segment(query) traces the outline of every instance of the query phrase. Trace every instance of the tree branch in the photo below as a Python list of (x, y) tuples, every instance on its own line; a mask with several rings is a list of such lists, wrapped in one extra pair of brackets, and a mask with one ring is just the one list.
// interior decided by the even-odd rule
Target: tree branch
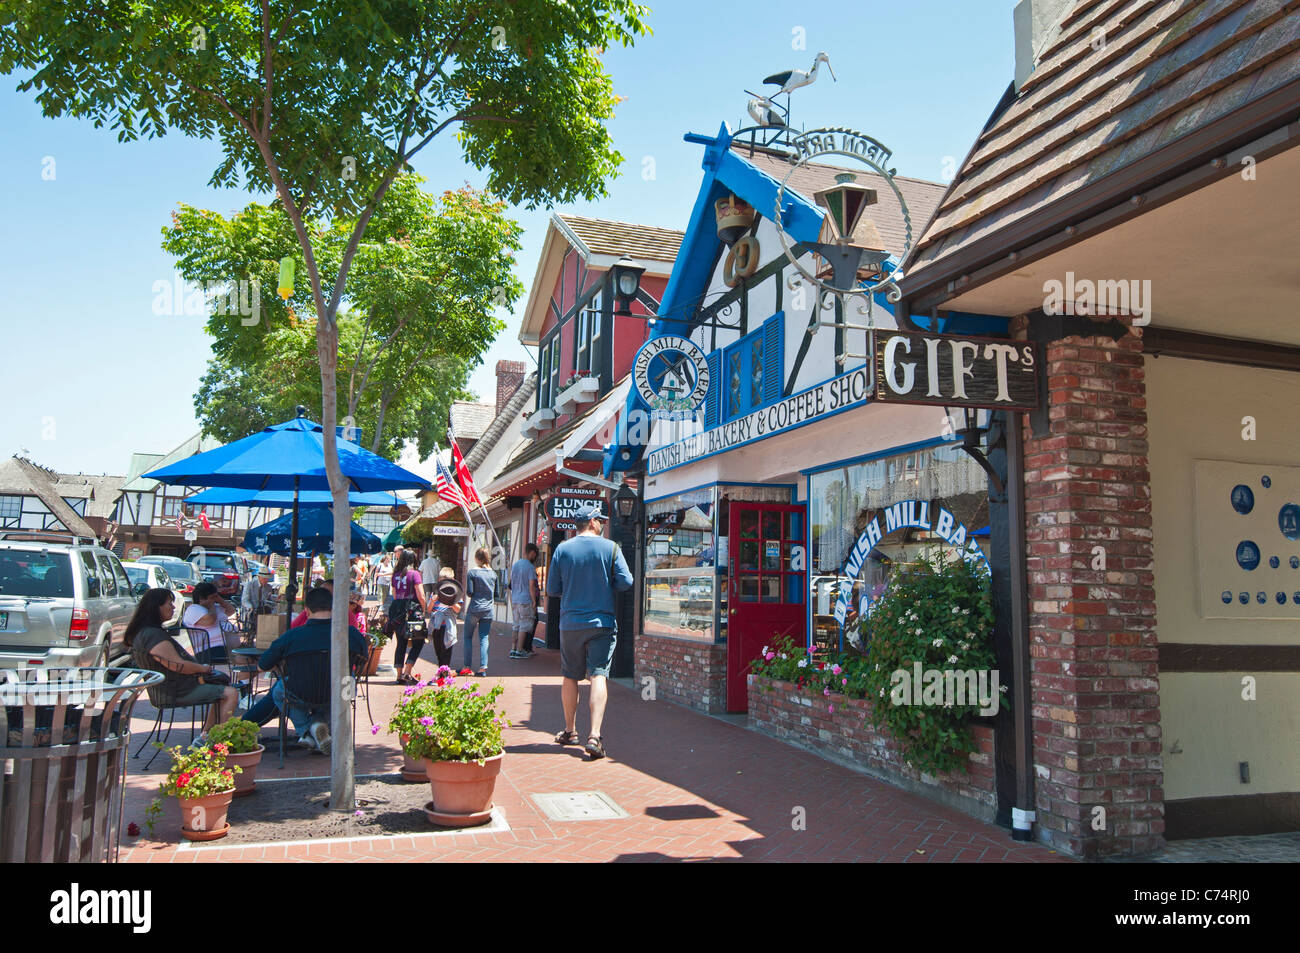
[(261, 11), (263, 47), (263, 78), (264, 82), (262, 120), (262, 133), (269, 139), (271, 113), (273, 78), (272, 44), (270, 30), (270, 19), (269, 0), (262, 0)]

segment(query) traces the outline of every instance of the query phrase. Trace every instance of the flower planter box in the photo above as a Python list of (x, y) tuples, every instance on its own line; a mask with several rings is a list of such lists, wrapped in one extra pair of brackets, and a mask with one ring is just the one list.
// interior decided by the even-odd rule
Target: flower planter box
[(589, 375), (578, 380), (560, 392), (555, 401), (555, 408), (559, 414), (572, 414), (580, 404), (596, 399), (599, 393), (599, 378)]
[(538, 433), (544, 432), (553, 428), (557, 417), (556, 412), (554, 408), (546, 408), (534, 412), (530, 417), (528, 423), (534, 426)]
[(971, 727), (978, 749), (970, 754), (967, 772), (933, 776), (921, 772), (905, 763), (896, 741), (870, 723), (872, 703), (867, 699), (837, 694), (823, 695), (820, 689), (809, 691), (792, 683), (749, 674), (749, 726), (768, 735), (861, 770), (884, 781), (915, 792), (985, 820), (992, 820), (996, 809), (992, 726), (978, 722)]

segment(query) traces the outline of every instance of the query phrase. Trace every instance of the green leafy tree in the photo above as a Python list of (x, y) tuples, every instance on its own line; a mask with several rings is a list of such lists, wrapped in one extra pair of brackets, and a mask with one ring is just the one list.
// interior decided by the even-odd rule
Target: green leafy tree
[[(621, 160), (604, 125), (617, 105), (611, 81), (599, 62), (599, 51), (614, 44), (629, 45), (646, 32), (646, 8), (624, 0), (483, 0), (469, 5), (459, 0), (323, 0), (305, 5), (294, 0), (155, 0), (147, 5), (134, 0), (45, 0), (0, 6), (0, 73), (23, 72), (18, 90), (34, 90), (44, 115), (85, 118), (117, 130), (121, 141), (173, 132), (220, 142), (223, 157), (209, 183), (274, 193), (294, 230), (316, 312), (326, 470), (334, 501), (335, 558), (349, 558), (347, 486), (337, 462), (338, 313), (354, 257), (389, 188), (417, 153), (440, 134), (453, 129), (468, 162), (487, 173), (487, 187), (495, 196), (526, 206), (600, 198)], [(350, 706), (346, 702), (346, 589), (337, 588), (333, 607), (331, 683), (341, 687), (331, 711), (334, 737), (332, 804), (351, 809), (353, 794)], [(356, 216), (333, 273), (322, 268), (310, 222)]]
[[(496, 307), (513, 305), (523, 290), (512, 271), (522, 229), (506, 215), (505, 205), (467, 187), (435, 198), (420, 189), (422, 178), (407, 173), (397, 178), (357, 249), (338, 318), (340, 361), (336, 398), (346, 420), (358, 426), (371, 450), (395, 459), (406, 439), (417, 440), (421, 454), (431, 453), (452, 401), (469, 396), (464, 388), (469, 371), (504, 325), (492, 316)], [(322, 396), (315, 351), (317, 317), (309, 303), (299, 308), (267, 292), (257, 296), (257, 313), (250, 317), (216, 307), (208, 323), (214, 352), (195, 398), (196, 411), (207, 432), (227, 442), (279, 421), (294, 405), (321, 406)], [(175, 257), (178, 270), (187, 280), (222, 290), (212, 304), (236, 290), (233, 277), (266, 290), (275, 287), (280, 264), (273, 251), (292, 238), (292, 226), (279, 203), (251, 205), (229, 218), (182, 204), (163, 233), (163, 247)], [(354, 224), (346, 215), (331, 223), (309, 222), (319, 260), (334, 268)]]

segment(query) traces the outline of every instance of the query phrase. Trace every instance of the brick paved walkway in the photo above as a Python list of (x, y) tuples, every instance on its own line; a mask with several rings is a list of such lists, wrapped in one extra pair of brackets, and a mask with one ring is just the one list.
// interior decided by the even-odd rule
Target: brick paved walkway
[[(511, 830), (433, 838), (395, 837), (334, 844), (292, 844), (267, 848), (179, 847), (176, 842), (123, 837), (123, 862), (260, 861), (646, 861), (685, 860), (982, 862), (1039, 862), (1065, 859), (1040, 845), (1014, 843), (1007, 832), (741, 727), (663, 702), (648, 702), (623, 685), (612, 684), (605, 728), (609, 759), (591, 764), (574, 748), (560, 749), (551, 737), (563, 726), (557, 653), (542, 650), (531, 661), (494, 660), (492, 677), (505, 683), (504, 704), (515, 726), (507, 732), (507, 756), (495, 800)], [(628, 812), (627, 818), (560, 823), (546, 818), (529, 795), (599, 790)], [(357, 774), (396, 772), (402, 760), (396, 739), (384, 733), (371, 737), (362, 703), (357, 738)], [(141, 823), (167, 758), (161, 754), (147, 775), (141, 770), (146, 755), (129, 768), (124, 823)], [(258, 778), (323, 776), (329, 774), (329, 759), (295, 749), (281, 771), (274, 751), (267, 750)], [(371, 687), (375, 719), (384, 721), (400, 689), (382, 682)], [(134, 728), (144, 736), (154, 714), (144, 701), (138, 706)], [(806, 830), (791, 829), (796, 807), (806, 809)], [(173, 837), (165, 816), (156, 836)], [(584, 707), (577, 724), (584, 737), (587, 724)], [(187, 740), (178, 727), (170, 743)], [(502, 657), (509, 649), (493, 640)]]

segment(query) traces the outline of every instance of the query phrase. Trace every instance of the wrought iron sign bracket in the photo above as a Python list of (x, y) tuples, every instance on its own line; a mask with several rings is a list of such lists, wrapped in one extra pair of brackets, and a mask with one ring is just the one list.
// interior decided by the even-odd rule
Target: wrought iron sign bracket
[(1105, 322), (1083, 315), (1047, 314), (1040, 311), (1031, 315), (1028, 324), (1028, 338), (1044, 344), (1070, 337), (1106, 337), (1117, 343), (1130, 333), (1129, 327), (1120, 321), (1113, 318)]

